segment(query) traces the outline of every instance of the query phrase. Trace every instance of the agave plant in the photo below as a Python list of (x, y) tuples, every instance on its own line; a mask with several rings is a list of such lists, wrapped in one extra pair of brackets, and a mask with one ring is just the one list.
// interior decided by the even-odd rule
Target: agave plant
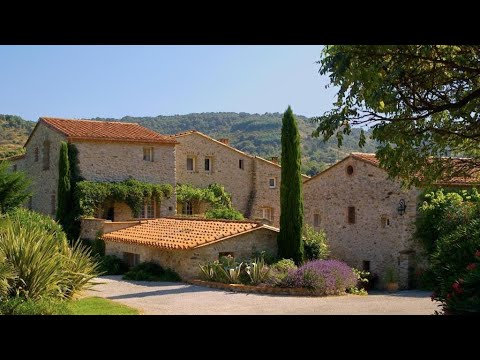
[(199, 265), (201, 272), (201, 276), (204, 280), (216, 282), (221, 281), (224, 277), (224, 271), (221, 265), (218, 261), (213, 261), (215, 262), (210, 262), (203, 265)]
[(38, 222), (25, 219), (25, 213), (21, 216), (13, 215), (6, 218), (3, 225), (0, 229), (0, 257), (5, 259), (4, 263), (9, 263), (18, 277), (10, 291), (18, 295), (35, 300), (47, 296), (65, 298), (69, 298), (81, 290), (89, 286), (93, 277), (97, 275), (98, 266), (84, 246), (77, 244), (70, 248), (62, 231), (44, 226), (49, 221), (56, 224), (45, 215), (43, 221)]
[(243, 263), (243, 262), (233, 267), (224, 267), (220, 269), (223, 271), (224, 277), (227, 281), (227, 282), (231, 284), (235, 284), (240, 283), (240, 277), (242, 269)]
[(269, 277), (270, 269), (265, 263), (263, 258), (257, 259), (247, 264), (245, 270), (249, 276), (250, 280), (253, 285), (257, 285), (266, 281)]

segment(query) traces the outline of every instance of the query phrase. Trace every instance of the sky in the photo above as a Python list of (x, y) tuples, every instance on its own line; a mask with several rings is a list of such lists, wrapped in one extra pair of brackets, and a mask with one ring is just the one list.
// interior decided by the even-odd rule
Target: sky
[(323, 46), (277, 46), (267, 45), (245, 46), (184, 46), (80, 46), (69, 46), (0, 46), (0, 113), (17, 115), (29, 120), (36, 120), (41, 116), (76, 118), (139, 116), (149, 116), (183, 114), (198, 112), (245, 112), (249, 113), (282, 112), (291, 104), (294, 113), (310, 117), (321, 114), (330, 109), (335, 92), (333, 88), (325, 89), (329, 77), (319, 75), (317, 62)]

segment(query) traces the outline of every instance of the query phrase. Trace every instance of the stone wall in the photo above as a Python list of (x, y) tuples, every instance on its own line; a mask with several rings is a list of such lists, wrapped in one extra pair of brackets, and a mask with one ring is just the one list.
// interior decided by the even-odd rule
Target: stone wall
[[(412, 240), (416, 215), (416, 208), (419, 191), (415, 189), (405, 191), (401, 189), (400, 183), (389, 180), (385, 171), (371, 164), (349, 157), (311, 180), (304, 183), (304, 196), (305, 222), (314, 226), (314, 214), (320, 214), (320, 225), (326, 232), (332, 256), (345, 261), (351, 266), (362, 269), (363, 261), (370, 261), (371, 272), (378, 274), (381, 278), (387, 267), (393, 267), (400, 275), (400, 285), (406, 288), (408, 280), (408, 267), (413, 265), (413, 258), (411, 250), (415, 249), (415, 245)], [(407, 206), (405, 215), (401, 216), (396, 212), (400, 199), (404, 199)], [(348, 223), (348, 207), (355, 207), (355, 224)], [(352, 175), (347, 174), (347, 166), (352, 166), (354, 171)]]
[(140, 224), (140, 221), (136, 220), (135, 221), (131, 221), (113, 222), (108, 220), (96, 218), (83, 218), (81, 221), (81, 227), (80, 238), (84, 239), (93, 240), (96, 238), (99, 233), (104, 234), (114, 231), (119, 230)]
[[(249, 196), (252, 189), (252, 180), (253, 159), (249, 156), (217, 141), (208, 138), (197, 133), (193, 133), (186, 135), (177, 137), (177, 141), (180, 143), (177, 147), (177, 183), (190, 184), (197, 187), (205, 187), (212, 183), (218, 183), (224, 186), (227, 192), (232, 195), (232, 202), (234, 207), (243, 213), (246, 211)], [(195, 158), (195, 168), (193, 172), (187, 170), (187, 157), (191, 156)], [(205, 171), (205, 158), (208, 157), (212, 159), (211, 172)], [(244, 169), (239, 169), (239, 161), (241, 158), (244, 162)]]
[[(175, 186), (176, 182), (175, 151), (175, 146), (172, 144), (130, 143), (91, 141), (77, 141), (75, 144), (78, 150), (79, 168), (82, 176), (85, 180), (102, 182), (121, 181), (131, 178), (149, 183), (168, 184)], [(165, 199), (161, 204), (160, 213), (156, 216), (171, 216), (175, 215), (176, 203), (176, 197), (174, 193), (170, 199)], [(143, 160), (143, 147), (153, 147), (154, 151), (153, 162)], [(119, 218), (114, 219), (120, 221), (129, 219), (127, 215), (131, 213), (129, 209), (127, 210), (118, 205)]]
[(259, 229), (257, 230), (212, 244), (190, 250), (169, 250), (150, 247), (142, 245), (121, 243), (109, 241), (105, 241), (107, 255), (113, 255), (123, 258), (123, 252), (129, 252), (139, 254), (141, 262), (152, 261), (156, 262), (165, 267), (172, 268), (184, 279), (199, 278), (199, 264), (201, 264), (217, 259), (220, 252), (233, 252), (235, 258), (241, 261), (251, 258), (253, 252), (267, 251), (276, 254), (277, 250), (277, 232), (267, 229)]
[[(255, 189), (255, 196), (252, 207), (251, 219), (262, 220), (263, 208), (267, 207), (272, 209), (272, 221), (268, 221), (272, 226), (279, 227), (280, 213), (280, 194), (281, 172), (281, 167), (269, 161), (256, 157), (254, 160), (255, 162), (255, 173), (254, 177)], [(269, 182), (271, 178), (275, 178), (275, 187), (271, 189)]]
[[(32, 181), (31, 187), (32, 193), (31, 205), (33, 210), (55, 217), (57, 203), (58, 179), (58, 169), (60, 145), (61, 141), (66, 141), (65, 137), (59, 133), (49, 128), (42, 123), (39, 123), (26, 146), (26, 153), (24, 158), (18, 162), (17, 170), (24, 171)], [(43, 170), (44, 158), (44, 141), (50, 141), (50, 161), (48, 170)], [(38, 161), (35, 160), (36, 149), (38, 149)]]

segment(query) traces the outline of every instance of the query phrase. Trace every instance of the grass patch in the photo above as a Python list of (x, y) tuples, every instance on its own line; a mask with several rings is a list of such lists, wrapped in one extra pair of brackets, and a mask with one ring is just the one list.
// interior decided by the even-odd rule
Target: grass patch
[(139, 311), (138, 310), (122, 304), (115, 302), (111, 300), (98, 297), (90, 297), (72, 301), (71, 306), (72, 314), (75, 315), (138, 315)]

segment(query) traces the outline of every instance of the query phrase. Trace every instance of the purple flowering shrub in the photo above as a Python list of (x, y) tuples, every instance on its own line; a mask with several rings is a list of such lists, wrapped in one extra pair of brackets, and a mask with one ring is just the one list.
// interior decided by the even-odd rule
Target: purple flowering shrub
[(295, 270), (291, 270), (282, 282), (280, 286), (287, 287), (302, 287), (310, 289), (318, 294), (325, 295), (331, 295), (344, 293), (348, 289), (356, 286), (357, 282), (357, 277), (351, 268), (343, 262), (336, 260), (315, 260), (306, 263), (302, 266)]

